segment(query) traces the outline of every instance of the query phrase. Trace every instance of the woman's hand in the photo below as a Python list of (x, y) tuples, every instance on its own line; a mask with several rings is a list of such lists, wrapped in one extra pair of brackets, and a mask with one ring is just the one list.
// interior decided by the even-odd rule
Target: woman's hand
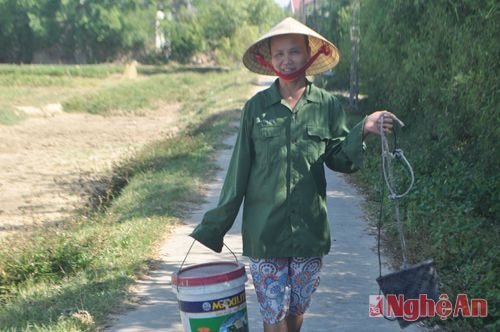
[(393, 114), (390, 112), (385, 110), (381, 110), (371, 114), (366, 118), (363, 130), (363, 137), (365, 138), (369, 133), (376, 134), (380, 134), (380, 125), (383, 120), (383, 132), (387, 134), (391, 133), (393, 126), (393, 122), (396, 121), (402, 126), (405, 124), (400, 120)]

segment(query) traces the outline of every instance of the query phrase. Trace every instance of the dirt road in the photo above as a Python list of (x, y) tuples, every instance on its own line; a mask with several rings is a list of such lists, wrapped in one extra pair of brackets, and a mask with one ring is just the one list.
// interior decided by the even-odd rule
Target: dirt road
[(178, 130), (179, 105), (166, 105), (156, 111), (138, 115), (122, 115), (104, 116), (85, 114), (73, 114), (62, 112), (32, 115), (25, 121), (20, 124), (9, 126), (0, 125), (0, 237), (12, 231), (20, 230), (37, 225), (61, 222), (72, 216), (77, 208), (81, 207), (85, 200), (85, 195), (89, 181), (103, 174), (117, 162), (129, 156), (147, 143), (175, 134)]

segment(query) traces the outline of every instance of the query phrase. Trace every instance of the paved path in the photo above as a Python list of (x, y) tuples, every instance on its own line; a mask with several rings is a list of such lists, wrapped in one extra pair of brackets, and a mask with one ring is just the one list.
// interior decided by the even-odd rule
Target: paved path
[[(380, 318), (368, 318), (368, 295), (379, 293), (375, 279), (378, 275), (378, 263), (375, 249), (376, 239), (371, 235), (361, 207), (363, 199), (352, 186), (346, 183), (343, 176), (327, 170), (327, 186), (328, 205), (333, 244), (330, 254), (324, 258), (324, 265), (319, 289), (313, 296), (311, 307), (306, 316), (302, 331), (307, 332), (351, 331), (355, 332), (370, 331), (400, 331), (399, 324)], [(138, 295), (147, 299), (136, 309), (118, 317), (115, 325), (105, 330), (110, 332), (147, 331), (180, 332), (182, 328), (176, 297), (172, 291), (169, 276), (178, 269), (192, 241), (188, 235), (199, 221), (206, 210), (216, 205), (231, 153), (231, 149), (225, 149), (218, 154), (218, 163), (221, 169), (217, 174), (214, 182), (210, 184), (206, 202), (186, 220), (186, 224), (177, 228), (169, 237), (161, 248), (162, 262), (158, 269), (152, 272), (149, 279), (138, 281)], [(233, 259), (230, 253), (223, 251), (222, 255), (213, 252), (196, 242), (185, 264), (196, 264), (206, 262)], [(253, 286), (249, 280), (246, 287), (250, 332), (263, 331)], [(225, 242), (238, 255), (238, 259), (246, 263), (247, 259), (241, 256), (242, 250), (241, 237), (239, 233), (241, 226), (241, 215), (239, 215), (234, 225), (225, 238)], [(411, 332), (424, 331), (413, 325), (404, 329)], [(232, 146), (236, 136), (226, 138), (225, 143)]]

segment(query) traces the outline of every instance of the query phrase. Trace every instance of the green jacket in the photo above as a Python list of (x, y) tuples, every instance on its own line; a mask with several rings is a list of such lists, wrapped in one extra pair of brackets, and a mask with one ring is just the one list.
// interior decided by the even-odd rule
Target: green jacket
[(243, 241), (243, 255), (256, 258), (321, 256), (328, 253), (331, 245), (326, 206), (326, 183), (323, 163), (335, 172), (352, 173), (362, 166), (364, 146), (362, 134), (364, 120), (349, 132), (345, 126), (345, 115), (337, 101), (332, 95), (308, 82), (305, 92), (293, 110), (280, 96), (277, 79), (271, 87), (258, 93), (245, 104), (242, 114), (239, 132), (217, 207), (205, 213), (201, 223), (196, 227), (191, 236), (214, 251), (221, 252), (223, 244), (223, 238), (233, 224), (244, 198), (242, 229)]

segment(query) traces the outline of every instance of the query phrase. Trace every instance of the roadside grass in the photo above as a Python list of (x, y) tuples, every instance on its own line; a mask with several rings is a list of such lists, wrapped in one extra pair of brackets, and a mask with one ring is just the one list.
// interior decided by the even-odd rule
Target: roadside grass
[(113, 74), (123, 73), (124, 65), (101, 65), (103, 64), (95, 65), (20, 65), (2, 64), (0, 67), (0, 84), (3, 84), (5, 77), (14, 76), (18, 78), (17, 80), (23, 84), (31, 82), (31, 77), (35, 76), (42, 77), (92, 77), (103, 78)]
[[(29, 106), (42, 108), (48, 104), (61, 103), (65, 111), (72, 112), (85, 112), (93, 114), (107, 115), (116, 112), (142, 112), (158, 108), (165, 102), (180, 102), (190, 97), (197, 97), (201, 93), (210, 93), (207, 89), (194, 91), (189, 88), (194, 80), (200, 80), (200, 74), (204, 74), (208, 77), (202, 77), (199, 83), (228, 71), (221, 68), (202, 68), (183, 66), (145, 66), (139, 65), (137, 69), (138, 75), (134, 80), (122, 75), (126, 70), (126, 66), (116, 65), (92, 65), (78, 66), (56, 65), (44, 66), (28, 65), (24, 66), (8, 65), (0, 65), (0, 124), (9, 125), (18, 123), (27, 117), (16, 108), (22, 106)], [(224, 83), (221, 84), (218, 88), (224, 87)]]
[[(80, 96), (76, 96), (67, 100), (63, 103), (63, 107), (67, 111), (85, 112), (93, 114), (107, 115), (117, 111), (126, 112), (136, 111), (141, 109), (154, 107), (162, 101), (177, 102), (184, 100), (198, 99), (201, 95), (209, 98), (216, 93), (214, 89), (218, 91), (226, 89), (231, 83), (225, 82), (221, 80), (219, 85), (204, 85), (204, 81), (217, 80), (221, 75), (216, 72), (208, 72), (202, 75), (195, 71), (176, 71), (166, 74), (158, 67), (157, 73), (144, 80), (138, 82), (134, 80), (126, 80), (120, 83), (109, 87), (105, 89), (101, 89), (93, 93)], [(186, 111), (200, 111), (191, 107)], [(198, 89), (192, 90), (193, 83), (197, 85)], [(149, 68), (148, 75), (153, 70), (155, 68)], [(198, 107), (204, 107), (203, 103)], [(198, 105), (191, 105), (195, 107)]]
[(149, 145), (132, 158), (117, 165), (109, 175), (95, 181), (102, 184), (94, 194), (92, 209), (73, 221), (54, 227), (36, 230), (4, 239), (0, 245), (0, 331), (91, 331), (103, 326), (109, 314), (122, 310), (134, 301), (128, 296), (128, 289), (137, 277), (146, 272), (154, 262), (155, 249), (172, 227), (181, 222), (191, 205), (201, 202), (200, 187), (212, 176), (214, 167), (212, 156), (224, 136), (234, 130), (231, 124), (239, 118), (239, 109), (249, 95), (250, 77), (240, 72), (206, 73), (187, 73), (185, 77), (172, 73), (152, 77), (155, 83), (170, 91), (162, 92), (181, 103), (187, 125), (179, 135)]
[(81, 66), (59, 65), (0, 65), (0, 124), (11, 125), (22, 121), (27, 117), (16, 107), (27, 106), (41, 108), (50, 103), (62, 103), (66, 99), (105, 87), (115, 85), (125, 80), (121, 75), (125, 67), (118, 65), (89, 65)]

